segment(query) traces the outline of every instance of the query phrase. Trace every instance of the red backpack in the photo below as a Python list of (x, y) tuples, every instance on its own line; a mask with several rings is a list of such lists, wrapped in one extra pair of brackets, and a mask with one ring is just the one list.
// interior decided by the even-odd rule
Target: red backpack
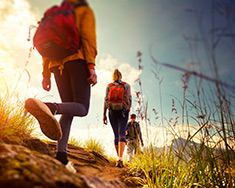
[(36, 48), (41, 55), (50, 59), (51, 60), (61, 60), (66, 57), (75, 53), (79, 47), (80, 42), (79, 39), (79, 34), (76, 26), (74, 12), (74, 6), (70, 3), (65, 1), (59, 6), (54, 6), (50, 8), (45, 12), (43, 17), (39, 23), (39, 25), (33, 38), (33, 43)]
[(110, 109), (115, 110), (123, 110), (124, 106), (124, 105), (128, 108), (129, 108), (127, 104), (124, 100), (124, 99), (127, 95), (127, 92), (125, 87), (123, 86), (127, 83), (124, 82), (122, 82), (117, 84), (111, 83), (108, 85), (110, 88), (110, 89), (108, 93), (108, 98), (109, 102), (108, 105)]

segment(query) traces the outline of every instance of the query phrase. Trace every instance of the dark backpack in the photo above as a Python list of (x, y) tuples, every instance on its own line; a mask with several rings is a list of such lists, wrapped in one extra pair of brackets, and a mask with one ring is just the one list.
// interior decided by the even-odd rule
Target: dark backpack
[(123, 86), (127, 83), (123, 82), (118, 83), (118, 84), (111, 83), (108, 85), (110, 88), (109, 92), (108, 93), (108, 98), (109, 102), (108, 105), (111, 110), (123, 110), (124, 106), (124, 104), (127, 108), (128, 106), (124, 100), (124, 98), (127, 94), (126, 88)]
[(137, 139), (138, 135), (138, 129), (137, 131), (138, 123), (137, 122), (133, 122), (133, 126), (131, 123), (132, 122), (129, 122), (127, 127), (127, 131), (126, 129), (127, 133), (126, 138), (129, 139), (133, 140), (131, 139)]
[(46, 57), (51, 60), (61, 60), (66, 57), (75, 53), (79, 47), (80, 43), (79, 38), (79, 34), (75, 23), (74, 6), (70, 2), (65, 1), (59, 6), (54, 6), (50, 8), (45, 12), (43, 17), (39, 23), (39, 25), (33, 38), (33, 43), (39, 53), (44, 57)]

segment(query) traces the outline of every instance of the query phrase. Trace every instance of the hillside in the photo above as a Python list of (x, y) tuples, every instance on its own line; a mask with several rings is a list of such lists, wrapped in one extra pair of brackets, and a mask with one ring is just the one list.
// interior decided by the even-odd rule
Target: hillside
[(68, 153), (69, 159), (73, 162), (77, 172), (76, 174), (69, 172), (61, 163), (54, 159), (56, 146), (56, 142), (50, 142), (46, 143), (38, 139), (30, 139), (25, 141), (23, 145), (17, 145), (9, 143), (0, 143), (0, 188), (11, 187), (11, 188), (46, 187), (50, 188), (57, 187), (63, 188), (68, 187), (101, 188), (113, 188), (120, 187), (118, 188), (132, 187), (122, 183), (124, 182), (127, 171), (126, 167), (121, 169), (116, 167), (114, 162), (110, 162), (107, 158), (93, 151), (89, 151), (85, 149), (71, 145), (68, 146)]

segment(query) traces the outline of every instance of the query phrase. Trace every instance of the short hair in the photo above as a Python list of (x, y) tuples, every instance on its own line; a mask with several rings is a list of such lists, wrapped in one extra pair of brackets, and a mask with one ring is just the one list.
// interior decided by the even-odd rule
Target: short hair
[(132, 114), (130, 115), (131, 119), (135, 119), (136, 118), (136, 114)]
[(117, 69), (115, 69), (113, 73), (113, 81), (121, 80), (122, 79), (122, 75), (120, 71)]

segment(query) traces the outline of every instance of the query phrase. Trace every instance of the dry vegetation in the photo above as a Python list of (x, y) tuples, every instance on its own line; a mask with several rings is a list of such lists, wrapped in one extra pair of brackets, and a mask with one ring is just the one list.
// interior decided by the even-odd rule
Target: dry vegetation
[[(217, 64), (222, 62), (218, 61), (221, 52), (217, 49), (220, 42), (234, 46), (234, 39), (232, 36), (229, 40), (223, 38), (226, 34), (234, 29), (229, 23), (233, 22), (235, 2), (229, 1), (221, 1), (220, 3), (212, 2), (212, 18), (211, 22), (215, 24), (215, 19), (222, 15), (227, 21), (223, 27), (217, 28), (215, 25), (211, 24), (210, 32), (206, 31), (202, 23), (202, 14), (193, 9), (187, 9), (186, 12), (195, 16), (198, 20), (199, 33), (193, 37), (184, 36), (185, 41), (188, 45), (192, 55), (192, 62), (198, 62), (200, 66), (201, 57), (200, 51), (205, 54), (210, 71), (214, 77), (208, 76), (207, 72), (198, 72), (192, 68), (189, 70), (166, 63), (162, 63), (156, 60), (154, 56), (151, 56), (154, 66), (153, 72), (158, 84), (158, 92), (160, 108), (152, 110), (158, 121), (160, 126), (164, 126), (175, 138), (170, 146), (161, 149), (157, 149), (151, 145), (143, 152), (137, 155), (132, 164), (129, 165), (130, 172), (133, 176), (138, 177), (142, 185), (153, 188), (160, 187), (235, 187), (235, 140), (234, 103), (235, 87), (232, 82), (228, 83), (223, 82), (219, 76)], [(172, 100), (172, 117), (168, 119), (164, 117), (163, 110), (161, 88), (165, 86), (160, 71), (162, 66), (182, 72), (182, 82), (183, 88), (182, 90), (183, 100), (178, 99), (173, 96), (168, 100)], [(139, 118), (146, 122), (147, 127), (153, 123), (149, 116), (148, 101), (144, 101), (142, 82), (140, 77), (137, 81), (140, 88), (136, 95), (139, 106), (137, 110)], [(180, 137), (186, 133), (181, 133), (175, 130), (180, 126), (184, 127), (184, 130), (188, 130), (185, 139)], [(143, 70), (142, 61), (142, 53), (138, 52), (139, 69)], [(192, 133), (190, 130), (192, 121), (197, 130)], [(198, 143), (193, 142), (197, 136)], [(180, 108), (176, 108), (176, 103), (180, 106)]]
[(5, 97), (0, 97), (0, 140), (15, 143), (21, 143), (26, 139), (32, 138), (31, 137), (31, 133), (33, 132), (35, 123), (34, 121), (29, 114), (26, 113), (24, 109), (24, 105), (19, 101), (15, 101), (15, 99), (14, 98), (10, 98), (7, 96), (3, 96)]

